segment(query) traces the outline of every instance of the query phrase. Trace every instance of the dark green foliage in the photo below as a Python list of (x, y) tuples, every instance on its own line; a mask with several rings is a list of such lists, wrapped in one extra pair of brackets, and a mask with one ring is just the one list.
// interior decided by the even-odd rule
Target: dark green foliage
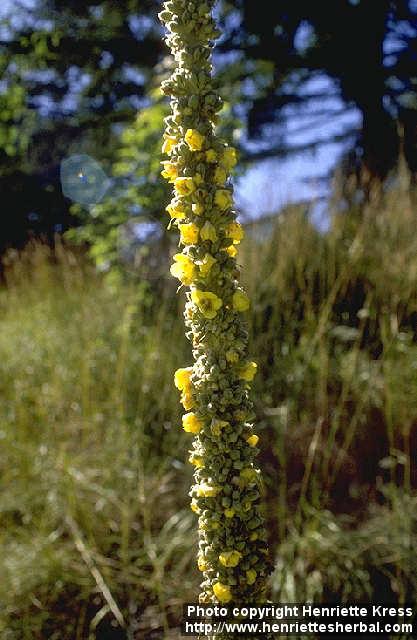
[(148, 83), (162, 52), (161, 30), (155, 19), (157, 8), (153, 2), (131, 1), (127, 3), (103, 2), (66, 2), (38, 0), (29, 12), (14, 6), (4, 20), (0, 53), (3, 86), (7, 93), (0, 93), (0, 99), (4, 106), (0, 122), (0, 191), (3, 207), (9, 210), (9, 219), (2, 216), (1, 253), (7, 245), (22, 246), (32, 234), (52, 239), (54, 233), (63, 231), (77, 223), (70, 211), (71, 202), (63, 197), (59, 179), (59, 163), (68, 156), (87, 152), (107, 168), (113, 158), (120, 125), (133, 122), (137, 110), (145, 106)]
[[(224, 2), (224, 11), (235, 28), (228, 30), (226, 20), (220, 49), (225, 52), (240, 52), (239, 62), (235, 64), (253, 92), (253, 84), (264, 87), (247, 97), (249, 134), (263, 141), (265, 146), (254, 156), (262, 158), (288, 152), (281, 136), (282, 107), (311, 106), (303, 112), (309, 115), (310, 126), (327, 124), (340, 108), (328, 103), (329, 98), (339, 95), (347, 106), (356, 106), (363, 120), (359, 127), (346, 125), (336, 135), (323, 129), (321, 139), (354, 142), (355, 155), (349, 158), (349, 171), (365, 167), (371, 178), (383, 178), (395, 167), (402, 135), (408, 165), (414, 173), (417, 168), (416, 133), (417, 114), (416, 65), (417, 7), (408, 0), (382, 0), (377, 3), (366, 0), (321, 0), (313, 2), (306, 0), (275, 2), (268, 0)], [(336, 82), (336, 92), (318, 87), (303, 97), (299, 89), (306, 80), (319, 80), (323, 72)], [(258, 67), (258, 78), (254, 77), (253, 62), (262, 63), (265, 69)], [(301, 141), (300, 148), (313, 146), (317, 143), (305, 145)]]
[[(115, 179), (103, 201), (93, 206), (87, 210), (79, 205), (73, 205), (72, 210), (80, 219), (82, 226), (67, 233), (68, 240), (87, 244), (90, 248), (90, 254), (101, 271), (111, 272), (112, 277), (129, 273), (133, 276), (139, 265), (151, 261), (149, 266), (154, 271), (150, 275), (154, 279), (156, 275), (163, 277), (169, 271), (166, 264), (168, 248), (173, 244), (165, 233), (169, 217), (165, 209), (169, 196), (169, 189), (161, 175), (161, 133), (163, 126), (163, 119), (168, 113), (167, 106), (160, 101), (140, 111), (132, 124), (126, 127), (121, 135), (120, 143), (115, 153), (115, 160), (109, 171)], [(158, 244), (158, 252), (156, 259), (150, 255), (153, 239), (160, 240), (162, 235), (164, 241)]]

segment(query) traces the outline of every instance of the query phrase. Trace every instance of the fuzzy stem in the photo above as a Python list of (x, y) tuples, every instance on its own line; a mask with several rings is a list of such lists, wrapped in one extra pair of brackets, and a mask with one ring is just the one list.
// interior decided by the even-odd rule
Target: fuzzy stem
[(211, 13), (214, 4), (213, 0), (168, 0), (159, 16), (168, 30), (167, 41), (175, 60), (173, 74), (161, 84), (163, 92), (171, 96), (172, 115), (166, 117), (163, 150), (169, 156), (161, 173), (174, 185), (173, 199), (167, 208), (173, 224), (178, 227), (183, 251), (175, 255), (171, 273), (189, 288), (184, 312), (187, 335), (193, 346), (194, 366), (177, 370), (174, 383), (182, 393), (181, 401), (188, 412), (182, 417), (185, 431), (196, 434), (189, 461), (195, 466), (195, 484), (191, 490), (191, 507), (199, 516), (199, 544), (198, 565), (204, 576), (199, 602), (241, 603), (262, 601), (265, 597), (266, 580), (270, 570), (260, 496), (261, 490), (260, 473), (254, 462), (257, 452), (258, 437), (253, 431), (253, 410), (249, 395), (250, 382), (256, 373), (256, 363), (247, 360), (247, 332), (244, 314), (249, 307), (248, 297), (239, 283), (239, 272), (236, 261), (237, 247), (243, 235), (243, 229), (236, 219), (230, 173), (236, 162), (236, 151), (216, 136), (215, 127), (222, 101), (214, 86), (211, 61), (212, 42), (218, 35)]

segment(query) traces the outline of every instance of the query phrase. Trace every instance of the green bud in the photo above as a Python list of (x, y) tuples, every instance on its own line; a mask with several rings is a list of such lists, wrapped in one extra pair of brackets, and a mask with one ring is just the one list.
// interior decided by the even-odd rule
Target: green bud
[(172, 17), (172, 12), (167, 10), (164, 10), (158, 14), (158, 17), (161, 22), (166, 23), (170, 21), (173, 16)]
[[(228, 304), (223, 304), (214, 318), (207, 318), (198, 312), (196, 303), (191, 304), (189, 291), (184, 317), (195, 363), (191, 380), (195, 405), (193, 410), (204, 423), (192, 449), (204, 460), (205, 467), (194, 469), (195, 485), (205, 483), (220, 488), (217, 495), (195, 500), (200, 510), (200, 548), (209, 565), (205, 571), (200, 602), (215, 602), (213, 587), (218, 580), (229, 586), (236, 601), (259, 601), (262, 597), (268, 565), (257, 552), (259, 542), (250, 540), (250, 531), (256, 528), (257, 540), (263, 541), (266, 535), (259, 512), (259, 491), (240, 477), (240, 469), (249, 467), (255, 453), (240, 434), (252, 432), (243, 424), (253, 412), (245, 382), (236, 380), (236, 369), (227, 362), (224, 354), (229, 350), (236, 352), (242, 361), (246, 359), (248, 336), (242, 319), (232, 312)], [(191, 204), (195, 202), (203, 205), (203, 217), (191, 216), (191, 220), (200, 227), (208, 219), (217, 229), (237, 219), (233, 208), (222, 212), (214, 203), (213, 158), (205, 160), (205, 149), (214, 149), (214, 163), (221, 157), (225, 144), (214, 135), (215, 113), (221, 108), (222, 102), (215, 89), (211, 76), (211, 39), (217, 35), (209, 9), (215, 4), (206, 0), (168, 0), (159, 16), (172, 31), (166, 39), (175, 57), (176, 67), (170, 79), (163, 83), (164, 92), (171, 95), (172, 116), (166, 120), (166, 133), (181, 139), (170, 159), (180, 164), (181, 176), (190, 177), (200, 173), (202, 180), (190, 197), (179, 198), (186, 207), (186, 221), (190, 221)], [(210, 253), (216, 261), (202, 281), (207, 291), (212, 291), (224, 301), (230, 300), (236, 287), (239, 276), (235, 260), (222, 251), (233, 242), (219, 233), (219, 240), (214, 242), (200, 240), (189, 248), (185, 247), (183, 252), (195, 261), (204, 259), (205, 253)], [(238, 549), (244, 556), (238, 568), (220, 567), (218, 554), (226, 549)], [(187, 129), (197, 130), (205, 137), (203, 150), (191, 151), (183, 138)], [(255, 566), (258, 576), (254, 585), (248, 585), (242, 567)], [(209, 429), (213, 419), (230, 423), (214, 433)]]

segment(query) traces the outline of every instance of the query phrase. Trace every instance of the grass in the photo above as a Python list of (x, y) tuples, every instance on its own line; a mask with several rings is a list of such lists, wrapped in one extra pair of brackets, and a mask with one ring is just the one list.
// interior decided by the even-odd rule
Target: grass
[[(200, 578), (194, 564), (196, 521), (187, 504), (191, 472), (186, 462), (189, 438), (179, 428), (181, 412), (171, 373), (190, 361), (190, 348), (183, 335), (181, 296), (176, 297), (172, 278), (114, 285), (98, 274), (76, 252), (58, 246), (53, 256), (45, 246), (30, 246), (23, 256), (9, 256), (6, 272), (7, 285), (0, 291), (0, 425), (0, 468), (3, 490), (0, 500), (0, 637), (5, 640), (81, 640), (177, 638), (181, 603), (195, 600)], [(335, 215), (328, 234), (319, 234), (301, 209), (289, 210), (264, 229), (260, 224), (249, 228), (241, 256), (243, 277), (253, 301), (250, 317), (251, 353), (260, 365), (254, 393), (258, 430), (262, 440), (261, 462), (265, 477), (265, 505), (276, 568), (270, 583), (274, 601), (330, 600), (413, 601), (417, 595), (415, 548), (416, 537), (417, 353), (417, 222), (406, 192), (393, 192), (376, 205)]]
[(186, 355), (180, 322), (173, 325), (164, 303), (149, 318), (148, 300), (132, 288), (113, 292), (89, 269), (85, 269), (72, 253), (60, 250), (57, 264), (48, 263), (47, 249), (38, 246), (9, 271), (9, 285), (1, 297), (2, 316), (0, 341), (2, 392), (1, 471), (4, 490), (1, 506), (2, 581), (0, 595), (5, 610), (0, 629), (2, 638), (90, 638), (115, 622), (130, 629), (139, 616), (151, 626), (168, 626), (167, 607), (178, 602), (178, 581), (180, 575), (184, 594), (191, 594), (195, 572), (190, 538), (194, 536), (191, 514), (187, 508), (188, 472), (183, 472), (187, 437), (178, 429), (179, 407), (172, 385), (172, 372)]

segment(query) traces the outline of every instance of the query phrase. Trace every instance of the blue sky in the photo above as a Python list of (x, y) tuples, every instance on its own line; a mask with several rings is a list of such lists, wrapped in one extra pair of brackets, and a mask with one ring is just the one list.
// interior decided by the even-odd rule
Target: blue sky
[[(284, 134), (284, 141), (289, 148), (320, 140), (324, 141), (314, 150), (290, 154), (286, 157), (266, 160), (256, 164), (236, 183), (236, 194), (239, 207), (246, 218), (253, 218), (263, 214), (274, 213), (287, 204), (307, 200), (317, 200), (329, 194), (329, 186), (325, 187), (321, 178), (330, 174), (335, 167), (339, 158), (347, 146), (340, 143), (326, 142), (333, 134), (341, 134), (345, 129), (360, 127), (360, 112), (353, 108), (348, 108), (338, 96), (338, 91), (332, 80), (322, 73), (313, 80), (307, 81), (300, 91), (310, 94), (323, 90), (334, 95), (330, 98), (321, 99), (319, 104), (314, 106), (329, 109), (330, 116), (321, 121), (312, 115), (310, 101), (297, 107), (292, 107), (288, 113), (283, 113), (281, 130)], [(315, 209), (319, 216), (318, 223), (323, 227), (323, 212), (326, 208), (318, 205)]]

